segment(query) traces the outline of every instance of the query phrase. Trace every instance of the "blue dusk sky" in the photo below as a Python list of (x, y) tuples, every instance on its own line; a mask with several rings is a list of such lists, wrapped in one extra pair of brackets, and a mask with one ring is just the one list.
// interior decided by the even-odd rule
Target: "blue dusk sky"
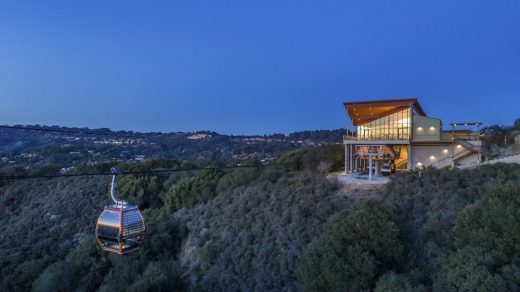
[(345, 128), (349, 123), (342, 102), (349, 101), (417, 97), (428, 115), (442, 119), (445, 126), (452, 121), (483, 121), (485, 125), (496, 124), (510, 125), (520, 114), (520, 0), (382, 1), (109, 1), (0, 1), (0, 124), (40, 124), (147, 131), (181, 131), (210, 130), (230, 134), (286, 133), (299, 130)]

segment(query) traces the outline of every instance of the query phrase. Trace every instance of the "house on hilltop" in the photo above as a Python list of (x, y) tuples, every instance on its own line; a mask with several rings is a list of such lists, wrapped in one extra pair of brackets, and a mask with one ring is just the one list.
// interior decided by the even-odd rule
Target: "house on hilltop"
[(439, 168), (446, 166), (463, 165), (479, 163), (481, 159), (480, 122), (470, 123), (450, 123), (451, 130), (442, 130), (442, 120), (427, 116), (416, 98), (404, 99), (383, 100), (354, 102), (345, 102), (344, 106), (356, 130), (354, 135), (345, 135), (343, 139), (345, 148), (345, 173), (360, 172), (368, 172), (371, 178), (372, 173), (379, 175), (383, 165), (398, 170), (409, 170), (431, 166)]

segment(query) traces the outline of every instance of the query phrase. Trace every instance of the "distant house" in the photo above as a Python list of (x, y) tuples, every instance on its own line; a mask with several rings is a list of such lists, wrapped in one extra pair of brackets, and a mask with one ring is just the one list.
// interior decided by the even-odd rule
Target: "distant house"
[[(379, 175), (381, 168), (384, 164), (390, 165), (397, 170), (409, 170), (431, 166), (436, 167), (471, 164), (480, 162), (481, 151), (480, 130), (481, 123), (450, 123), (451, 130), (443, 131), (441, 119), (428, 117), (416, 99), (401, 99), (355, 102), (345, 102), (344, 106), (356, 130), (355, 135), (344, 135), (345, 157), (345, 172), (368, 172), (368, 169), (372, 169), (371, 173)], [(476, 131), (469, 129), (474, 127)]]
[(187, 137), (189, 139), (194, 140), (198, 140), (210, 138), (212, 137), (211, 135), (203, 133), (196, 133), (192, 135)]

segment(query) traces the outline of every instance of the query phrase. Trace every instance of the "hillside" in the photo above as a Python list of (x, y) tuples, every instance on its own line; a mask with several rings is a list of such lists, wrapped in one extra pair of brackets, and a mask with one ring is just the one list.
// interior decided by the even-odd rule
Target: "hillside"
[[(381, 291), (396, 289), (451, 291), (465, 286), (472, 290), (495, 281), (508, 289), (516, 290), (520, 282), (515, 273), (519, 270), (520, 253), (471, 236), (488, 236), (487, 226), (500, 226), (518, 218), (520, 192), (513, 184), (519, 184), (520, 166), (503, 164), (484, 166), (469, 170), (431, 169), (394, 176), (387, 186), (375, 190), (365, 199), (359, 196), (345, 196), (335, 180), (327, 177), (327, 171), (335, 171), (342, 163), (342, 146), (327, 146), (287, 153), (278, 159), (276, 167), (242, 169), (231, 171), (209, 170), (196, 173), (178, 173), (159, 175), (125, 176), (118, 184), (123, 197), (141, 206), (148, 228), (144, 245), (139, 251), (124, 256), (102, 253), (93, 238), (95, 219), (108, 201), (109, 177), (42, 179), (0, 182), (0, 223), (4, 228), (0, 240), (0, 290), (71, 291), (170, 291), (174, 290), (211, 291), (255, 290), (262, 291), (321, 291), (348, 287)], [(120, 166), (127, 169), (146, 169), (181, 165), (172, 161), (158, 160)], [(475, 212), (491, 212), (495, 215), (474, 226), (463, 222)], [(516, 234), (507, 232), (492, 235), (503, 240), (514, 240)], [(464, 271), (460, 265), (476, 254), (475, 263)], [(500, 209), (487, 211), (492, 199)], [(465, 280), (468, 272), (475, 276), (471, 282)], [(471, 228), (485, 228), (476, 233)]]
[[(165, 159), (194, 162), (208, 160), (244, 162), (252, 159), (267, 162), (288, 151), (305, 147), (313, 147), (330, 143), (340, 143), (345, 129), (296, 132), (288, 135), (278, 134), (257, 136), (235, 135), (224, 135), (213, 132), (205, 131), (190, 133), (177, 132), (173, 133), (140, 133), (129, 131), (112, 131), (108, 129), (97, 129), (37, 126), (16, 126), (17, 129), (0, 127), (0, 168), (4, 167), (21, 166), (25, 168), (35, 169), (50, 166), (65, 170), (84, 165), (92, 165), (107, 162), (133, 163), (147, 159)], [(40, 131), (26, 129), (39, 129)]]

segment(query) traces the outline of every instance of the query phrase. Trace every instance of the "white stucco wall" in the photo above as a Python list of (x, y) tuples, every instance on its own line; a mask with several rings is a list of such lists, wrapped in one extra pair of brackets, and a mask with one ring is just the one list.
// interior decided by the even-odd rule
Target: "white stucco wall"
[(420, 167), (424, 167), (432, 165), (438, 168), (451, 165), (452, 164), (451, 157), (452, 150), (450, 145), (413, 145), (412, 148), (412, 159), (411, 168), (414, 169)]
[(415, 115), (413, 118), (413, 126), (412, 124), (413, 132), (413, 140), (425, 141), (429, 140), (432, 141), (436, 140), (440, 140), (441, 126), (441, 121), (437, 119), (422, 116)]
[[(469, 151), (467, 149), (456, 144), (447, 144), (445, 145), (412, 145), (412, 163), (411, 168), (413, 169), (421, 167), (433, 166), (439, 168), (452, 165), (452, 151), (455, 157), (463, 152)], [(473, 153), (462, 159), (456, 161), (456, 165), (464, 165), (477, 163), (479, 157), (478, 153)], [(480, 142), (476, 141), (466, 141), (478, 147)]]

